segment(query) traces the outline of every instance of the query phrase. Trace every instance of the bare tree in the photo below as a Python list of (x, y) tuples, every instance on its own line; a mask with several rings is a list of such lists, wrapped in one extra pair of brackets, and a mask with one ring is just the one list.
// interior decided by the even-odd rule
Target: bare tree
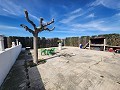
[(43, 21), (45, 19), (41, 18), (40, 19), (40, 26), (38, 27), (37, 28), (33, 21), (30, 20), (28, 14), (27, 10), (26, 10), (24, 11), (26, 20), (33, 26), (34, 30), (31, 29), (27, 26), (23, 24), (19, 25), (21, 26), (27, 31), (28, 31), (33, 34), (34, 40), (33, 39), (34, 43), (33, 42), (34, 50), (34, 60), (33, 61), (36, 65), (38, 62), (38, 48), (37, 43), (38, 33), (44, 31), (45, 30), (50, 31), (54, 30), (55, 27), (54, 27), (51, 29), (47, 28), (47, 26), (53, 23), (54, 23), (54, 19), (51, 19), (53, 20), (44, 24)]

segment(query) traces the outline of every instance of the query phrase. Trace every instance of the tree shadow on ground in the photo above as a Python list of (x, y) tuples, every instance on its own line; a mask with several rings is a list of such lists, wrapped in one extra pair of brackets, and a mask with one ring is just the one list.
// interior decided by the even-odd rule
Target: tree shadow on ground
[[(30, 85), (30, 89), (33, 90), (45, 90), (44, 84), (42, 80), (41, 76), (36, 64), (33, 63), (33, 58), (31, 53), (29, 52), (31, 51), (28, 51), (26, 57), (27, 65), (28, 73), (28, 75), (26, 71), (26, 73), (28, 76), (28, 85), (29, 83), (28, 88)], [(31, 57), (31, 58), (30, 59), (30, 57)]]
[(62, 46), (62, 50), (68, 49), (63, 47)]
[(68, 57), (66, 58), (71, 57), (76, 55), (72, 53), (71, 54), (65, 53), (59, 54), (59, 53), (58, 51), (55, 55), (47, 58), (41, 59), (38, 60), (38, 64), (43, 64), (47, 62), (49, 60), (54, 58), (63, 56), (64, 57)]
[(49, 60), (56, 57), (60, 57), (62, 55), (55, 55), (53, 56), (52, 56), (48, 58), (39, 59), (38, 62), (38, 64), (43, 64), (47, 62), (47, 60)]

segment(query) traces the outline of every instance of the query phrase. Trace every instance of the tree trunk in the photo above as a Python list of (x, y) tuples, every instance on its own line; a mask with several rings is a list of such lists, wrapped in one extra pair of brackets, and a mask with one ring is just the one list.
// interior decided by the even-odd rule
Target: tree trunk
[(33, 61), (36, 65), (38, 62), (38, 47), (37, 42), (38, 34), (37, 34), (35, 35), (34, 36), (34, 41), (33, 39), (34, 43), (33, 47), (34, 45), (34, 60)]

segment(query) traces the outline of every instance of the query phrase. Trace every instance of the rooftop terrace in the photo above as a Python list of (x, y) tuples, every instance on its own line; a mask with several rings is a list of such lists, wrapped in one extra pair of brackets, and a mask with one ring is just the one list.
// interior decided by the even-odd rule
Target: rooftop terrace
[[(11, 71), (12, 76), (8, 75), (8, 76), (5, 82), (2, 87), (3, 89), (4, 90), (5, 90), (5, 87), (10, 89), (16, 87), (16, 89), (20, 88), (24, 90), (24, 89), (33, 90), (33, 89), (38, 90), (84, 90), (119, 90), (120, 88), (120, 54), (111, 53), (111, 52), (96, 51), (92, 50), (80, 49), (77, 47), (63, 47), (63, 49), (61, 51), (56, 48), (56, 54), (54, 55), (45, 55), (41, 56), (40, 53), (40, 49), (39, 52), (39, 59), (44, 60), (46, 60), (47, 61), (43, 63), (33, 67), (27, 67), (28, 71), (29, 78), (28, 80), (24, 78), (26, 75), (24, 71), (24, 68), (20, 69), (19, 67), (23, 67), (24, 63), (24, 58), (28, 61), (31, 61), (32, 59), (33, 54), (33, 50), (30, 50), (31, 54), (28, 55), (26, 50), (26, 54), (24, 54), (25, 56), (16, 61), (16, 62)], [(13, 71), (17, 72), (20, 73), (19, 72), (23, 73), (21, 78), (20, 74), (15, 75)], [(29, 88), (27, 88), (26, 83), (27, 82), (29, 82)], [(18, 69), (13, 68), (16, 64)], [(15, 82), (12, 82), (12, 80), (16, 80)], [(17, 80), (20, 82), (16, 83), (18, 81), (15, 79), (19, 79)], [(7, 83), (10, 82), (9, 84)]]

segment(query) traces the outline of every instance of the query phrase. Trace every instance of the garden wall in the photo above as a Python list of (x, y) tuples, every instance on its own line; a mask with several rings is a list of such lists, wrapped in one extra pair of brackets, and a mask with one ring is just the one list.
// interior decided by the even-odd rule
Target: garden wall
[(5, 78), (9, 72), (11, 68), (15, 62), (18, 56), (21, 51), (21, 49), (22, 45), (20, 45), (6, 49), (4, 50), (6, 51), (0, 51), (0, 87), (3, 82)]

